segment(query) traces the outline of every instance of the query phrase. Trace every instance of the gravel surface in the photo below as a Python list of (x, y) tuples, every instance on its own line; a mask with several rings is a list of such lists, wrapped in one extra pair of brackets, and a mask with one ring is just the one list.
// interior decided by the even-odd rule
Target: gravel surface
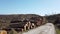
[(24, 34), (56, 34), (54, 25), (51, 23), (47, 23), (47, 24), (40, 26), (27, 32), (21, 33)]

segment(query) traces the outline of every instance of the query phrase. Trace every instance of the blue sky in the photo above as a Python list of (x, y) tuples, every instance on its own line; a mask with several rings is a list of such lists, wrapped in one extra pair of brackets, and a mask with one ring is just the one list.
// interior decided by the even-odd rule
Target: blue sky
[(47, 14), (48, 15), (53, 14), (57, 13), (56, 14), (60, 13), (60, 0), (0, 0), (0, 14), (34, 14), (43, 15)]

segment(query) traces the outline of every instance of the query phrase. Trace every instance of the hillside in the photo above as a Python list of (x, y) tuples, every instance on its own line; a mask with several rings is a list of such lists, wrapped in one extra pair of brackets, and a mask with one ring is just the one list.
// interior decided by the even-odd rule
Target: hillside
[[(14, 28), (14, 29), (19, 30), (19, 28), (23, 28), (27, 21), (33, 21), (34, 22), (38, 21), (36, 20), (36, 17), (37, 19), (41, 18), (42, 16), (39, 15), (36, 15), (36, 14), (15, 14), (15, 15), (0, 15), (0, 26), (1, 28), (0, 29), (6, 29), (6, 30), (11, 30), (11, 28)], [(18, 29), (17, 29), (18, 28)]]
[[(38, 21), (35, 19), (38, 18), (38, 19), (42, 17), (45, 17), (48, 21), (49, 23), (53, 23), (54, 24), (56, 28), (60, 29), (60, 14), (51, 15), (47, 16), (42, 16), (34, 14), (17, 14), (13, 15), (0, 15), (0, 26), (1, 28), (0, 29), (4, 28), (2, 29), (7, 28), (7, 30), (11, 30), (11, 28), (15, 27), (13, 28), (19, 28), (19, 27), (23, 28), (23, 27), (26, 23), (25, 22), (30, 20), (34, 22)], [(17, 23), (15, 25), (10, 23)], [(20, 29), (16, 29), (18, 30)], [(33, 17), (33, 18), (32, 19), (32, 17)], [(14, 25), (14, 26), (13, 27), (13, 25)]]
[(55, 14), (53, 15), (45, 16), (49, 23), (53, 23), (56, 27), (57, 28), (59, 28), (60, 30), (60, 14)]

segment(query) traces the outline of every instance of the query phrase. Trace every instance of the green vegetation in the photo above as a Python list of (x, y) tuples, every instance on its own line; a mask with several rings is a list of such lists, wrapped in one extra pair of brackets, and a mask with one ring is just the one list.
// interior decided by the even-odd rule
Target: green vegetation
[(56, 29), (57, 34), (60, 34), (60, 30), (58, 29)]

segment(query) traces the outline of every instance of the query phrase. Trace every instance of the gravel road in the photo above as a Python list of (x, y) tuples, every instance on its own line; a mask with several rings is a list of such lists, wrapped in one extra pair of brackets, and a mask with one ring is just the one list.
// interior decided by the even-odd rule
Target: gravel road
[(51, 23), (46, 23), (46, 24), (38, 27), (27, 32), (22, 33), (24, 34), (56, 34), (54, 25)]

